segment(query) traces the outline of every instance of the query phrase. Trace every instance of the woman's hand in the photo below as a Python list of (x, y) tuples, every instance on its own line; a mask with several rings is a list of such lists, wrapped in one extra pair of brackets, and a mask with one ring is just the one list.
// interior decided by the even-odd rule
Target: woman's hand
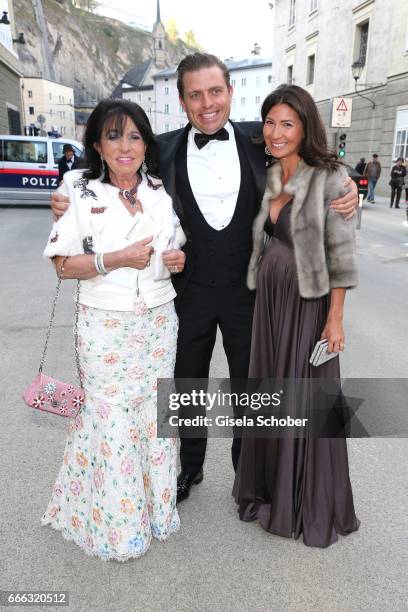
[(350, 177), (345, 178), (344, 187), (346, 188), (350, 188), (350, 191), (343, 196), (336, 199), (331, 202), (331, 208), (335, 210), (338, 213), (343, 215), (347, 219), (351, 219), (356, 213), (358, 206), (359, 201), (358, 198), (358, 189), (356, 184)]
[(58, 220), (65, 213), (68, 208), (70, 204), (69, 198), (66, 196), (56, 192), (51, 193), (51, 207), (54, 221)]
[(177, 249), (171, 249), (163, 252), (162, 256), (163, 262), (171, 273), (179, 273), (183, 271), (185, 263), (186, 257), (185, 253), (181, 250)]
[(154, 250), (151, 244), (154, 236), (151, 235), (126, 247), (122, 251), (122, 256), (121, 258), (123, 262), (121, 267), (128, 267), (141, 270), (147, 267), (150, 263), (151, 256)]
[(345, 337), (344, 333), (342, 317), (336, 316), (331, 316), (329, 314), (324, 328), (321, 335), (320, 339), (327, 339), (328, 343), (328, 352), (340, 352), (344, 350), (345, 346)]

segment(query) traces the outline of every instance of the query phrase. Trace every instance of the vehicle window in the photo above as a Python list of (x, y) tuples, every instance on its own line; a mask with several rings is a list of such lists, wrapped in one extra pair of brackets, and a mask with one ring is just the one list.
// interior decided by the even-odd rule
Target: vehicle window
[[(57, 162), (62, 158), (63, 154), (63, 147), (66, 143), (62, 141), (58, 140), (59, 141), (52, 142), (53, 152), (55, 162)], [(74, 152), (77, 157), (81, 157), (82, 153), (75, 145), (72, 145), (74, 150)]]
[(39, 142), (21, 141), (5, 140), (3, 143), (4, 161), (27, 163), (47, 163), (47, 142)]

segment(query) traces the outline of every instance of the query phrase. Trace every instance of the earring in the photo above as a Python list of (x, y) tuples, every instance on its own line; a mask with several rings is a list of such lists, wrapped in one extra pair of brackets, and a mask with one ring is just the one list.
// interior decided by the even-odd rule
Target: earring
[(148, 168), (147, 164), (145, 160), (145, 156), (143, 159), (143, 161), (141, 167), (143, 172), (146, 174), (147, 174)]
[(265, 154), (270, 157), (272, 156), (271, 152), (266, 144), (265, 149)]
[(102, 154), (100, 154), (101, 166), (101, 172), (99, 178), (100, 181), (103, 182), (105, 178), (105, 165), (104, 160)]

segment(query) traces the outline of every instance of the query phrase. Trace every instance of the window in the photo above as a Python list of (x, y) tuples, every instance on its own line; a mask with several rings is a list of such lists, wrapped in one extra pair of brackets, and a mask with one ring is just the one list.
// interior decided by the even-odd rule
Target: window
[[(65, 142), (61, 142), (60, 140), (56, 140), (52, 142), (52, 150), (54, 155), (54, 159), (60, 159), (63, 155), (62, 150), (64, 146)], [(81, 157), (82, 153), (81, 152), (75, 145), (72, 145), (74, 152), (77, 157)]]
[(288, 84), (292, 84), (293, 82), (293, 65), (289, 65), (287, 68), (287, 82)]
[(235, 87), (236, 83), (235, 79), (232, 79), (231, 82), (231, 86)]
[(29, 113), (30, 115), (34, 115), (34, 108), (33, 106), (29, 106)]
[(137, 94), (137, 98), (138, 102), (141, 102), (141, 98), (142, 98), (141, 94)]
[(271, 83), (272, 81), (272, 76), (270, 75), (268, 75), (268, 83)]
[(399, 157), (408, 158), (408, 106), (397, 110), (396, 127), (394, 140), (395, 144), (394, 143), (393, 159), (395, 160)]
[(318, 0), (310, 0), (310, 4), (309, 13), (312, 13), (318, 10)]
[(179, 114), (183, 114), (185, 112), (181, 104), (179, 106)]
[(245, 117), (241, 117), (240, 120), (241, 122), (245, 121)]
[(180, 121), (179, 126), (180, 129), (184, 127), (185, 124), (181, 122)]
[(257, 117), (254, 117), (254, 121), (260, 121), (260, 117), (259, 116), (255, 116)]
[(241, 84), (242, 86), (246, 86), (246, 79), (244, 76), (241, 80)]
[(4, 151), (4, 161), (28, 163), (47, 163), (47, 142), (38, 142), (5, 140), (3, 141)]
[(259, 86), (261, 85), (261, 78), (262, 77), (258, 76), (256, 78), (256, 85)]
[(33, 93), (32, 90), (28, 90), (28, 97), (31, 98), (33, 97)]
[(52, 100), (52, 93), (49, 93), (49, 99)]
[(169, 132), (170, 130), (170, 124), (165, 124), (165, 132)]
[(291, 27), (295, 25), (296, 15), (296, 0), (290, 0), (290, 4), (289, 23), (289, 27)]
[(307, 75), (306, 84), (311, 86), (314, 82), (315, 62), (315, 54), (308, 56), (307, 61)]
[(242, 97), (241, 100), (241, 106), (245, 106), (246, 102), (246, 98), (244, 97)]
[(169, 87), (166, 86), (164, 89), (164, 93), (165, 95), (169, 95)]
[(258, 103), (256, 104), (260, 103), (260, 96), (256, 96), (255, 99), (255, 103)]
[(7, 111), (8, 123), (9, 133), (13, 135), (17, 135), (21, 134), (21, 127), (20, 114), (18, 110), (7, 105)]
[(169, 104), (165, 104), (164, 107), (164, 112), (165, 114), (169, 114), (170, 111)]
[(369, 25), (369, 21), (358, 25), (356, 34), (355, 51), (355, 59), (361, 62), (364, 66), (366, 62)]

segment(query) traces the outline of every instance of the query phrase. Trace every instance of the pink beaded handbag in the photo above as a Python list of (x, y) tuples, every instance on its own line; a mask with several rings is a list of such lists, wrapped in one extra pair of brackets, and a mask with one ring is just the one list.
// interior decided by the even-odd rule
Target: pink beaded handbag
[(76, 301), (76, 305), (74, 325), (74, 344), (76, 365), (80, 387), (77, 387), (68, 383), (62, 382), (43, 373), (43, 369), (55, 314), (56, 305), (59, 296), (63, 271), (64, 260), (57, 285), (56, 294), (54, 299), (43, 352), (38, 373), (23, 394), (23, 398), (26, 404), (33, 408), (66, 417), (76, 417), (85, 399), (85, 393), (83, 388), (82, 379), (80, 368), (78, 348), (78, 327), (79, 297), (80, 281), (77, 281)]

